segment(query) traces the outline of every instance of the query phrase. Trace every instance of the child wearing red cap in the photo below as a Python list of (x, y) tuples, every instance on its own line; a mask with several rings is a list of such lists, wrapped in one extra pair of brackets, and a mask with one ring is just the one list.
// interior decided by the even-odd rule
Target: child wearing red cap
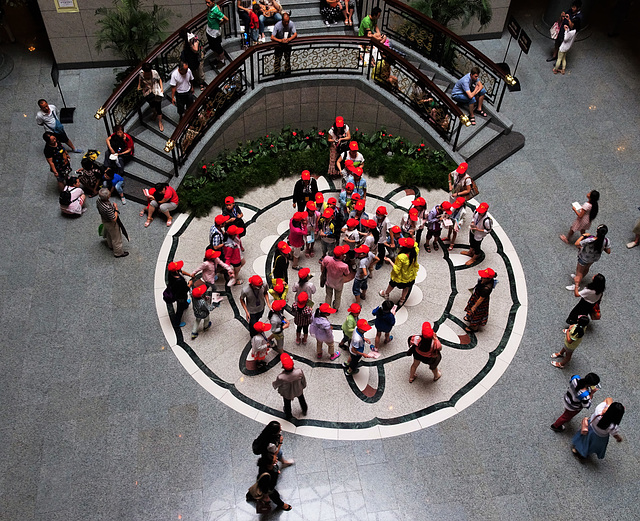
[(408, 212), (403, 214), (400, 225), (403, 237), (409, 237), (416, 238), (416, 233), (418, 226), (419, 222), (419, 211), (415, 208), (411, 208)]
[(388, 233), (387, 240), (383, 243), (385, 247), (386, 251), (386, 257), (393, 261), (396, 257), (398, 252), (399, 242), (398, 244), (399, 239), (403, 238), (402, 228), (396, 224), (388, 229)]
[(272, 288), (268, 289), (268, 293), (274, 301), (280, 300), (286, 302), (286, 299), (288, 291), (288, 284), (283, 281), (283, 279), (277, 278), (279, 279), (274, 279)]
[[(310, 280), (313, 276), (310, 272), (310, 268), (303, 268), (298, 271), (298, 281), (293, 284), (292, 289), (294, 293), (296, 302), (301, 293), (304, 292), (308, 295), (309, 299), (315, 294), (317, 290), (314, 284)], [(311, 300), (309, 305), (313, 306), (313, 302)]]
[[(294, 322), (296, 325), (296, 338), (295, 343), (298, 344), (302, 343), (306, 344), (307, 342), (309, 326), (311, 324), (313, 317), (313, 311), (309, 304), (310, 300), (306, 292), (302, 291), (297, 297), (293, 309)], [(301, 332), (304, 335), (301, 339)]]
[(356, 324), (356, 328), (353, 332), (350, 344), (349, 345), (349, 358), (347, 362), (342, 364), (345, 369), (345, 374), (349, 375), (356, 374), (359, 370), (357, 366), (362, 357), (369, 358), (375, 357), (374, 355), (365, 352), (366, 343), (371, 344), (371, 341), (364, 336), (365, 333), (371, 330), (371, 327), (365, 319), (359, 319)]
[(207, 331), (211, 326), (212, 324), (209, 318), (212, 310), (219, 306), (219, 295), (216, 293), (211, 293), (207, 291), (207, 284), (202, 284), (191, 289), (192, 303), (192, 309), (195, 317), (194, 324), (192, 329), (191, 338), (193, 340), (198, 337), (198, 331), (200, 324), (204, 324), (203, 331)]
[(464, 197), (458, 197), (453, 203), (451, 208), (453, 212), (449, 218), (453, 224), (447, 226), (448, 231), (447, 238), (449, 245), (448, 250), (450, 251), (454, 249), (457, 234), (463, 222), (465, 213), (465, 201)]
[(347, 349), (349, 347), (354, 330), (355, 330), (358, 318), (361, 311), (361, 307), (358, 303), (353, 303), (347, 310), (349, 314), (347, 316), (341, 327), (343, 333), (343, 337), (338, 346), (343, 349)]
[(344, 234), (343, 242), (347, 245), (352, 249), (355, 249), (359, 243), (360, 239), (360, 235), (357, 229), (360, 223), (358, 219), (351, 218), (346, 221), (346, 225), (341, 229)]
[(387, 241), (388, 235), (388, 231), (391, 225), (387, 216), (388, 212), (385, 206), (379, 206), (376, 211), (376, 217), (375, 221), (379, 236), (377, 241), (378, 245), (377, 255), (380, 260), (379, 260), (374, 269), (379, 270), (382, 266), (383, 260), (386, 256), (385, 244)]
[(225, 271), (229, 280), (227, 285), (232, 287), (235, 283), (235, 273), (233, 268), (220, 260), (221, 252), (210, 249), (207, 249), (202, 263), (193, 273), (193, 278), (201, 274), (201, 279), (205, 282), (208, 287), (214, 289), (217, 278), (216, 272), (220, 269)]
[(378, 262), (379, 259), (372, 253), (366, 245), (364, 245), (355, 249), (356, 259), (356, 268), (352, 290), (354, 296), (358, 305), (360, 305), (362, 300), (366, 300), (366, 294), (368, 287), (368, 279), (370, 272), (370, 266)]
[(321, 258), (324, 258), (329, 250), (333, 248), (337, 241), (340, 231), (336, 226), (334, 215), (334, 210), (327, 208), (320, 217), (318, 221), (318, 237), (319, 235), (322, 250), (322, 254)]
[(300, 269), (298, 265), (301, 252), (304, 251), (305, 247), (307, 233), (306, 214), (305, 212), (296, 212), (291, 219), (289, 225), (289, 242), (293, 251), (292, 250), (293, 258), (293, 262), (291, 267), (295, 270)]
[(235, 202), (234, 198), (228, 195), (225, 199), (225, 203), (222, 209), (222, 215), (230, 218), (225, 222), (226, 226), (234, 225), (243, 230), (239, 235), (239, 237), (243, 237), (246, 233), (246, 226), (243, 220), (243, 214), (239, 207)]
[(227, 237), (224, 243), (223, 250), (226, 262), (232, 266), (234, 270), (235, 285), (241, 285), (244, 281), (238, 278), (239, 272), (246, 262), (242, 254), (245, 251), (239, 236), (244, 230), (233, 225), (232, 225), (227, 228)]
[(345, 124), (344, 120), (341, 116), (337, 116), (334, 124), (328, 131), (327, 140), (329, 144), (330, 157), (328, 171), (328, 175), (333, 177), (340, 175), (340, 171), (336, 169), (336, 161), (339, 155), (348, 150), (348, 144), (351, 139), (351, 135), (349, 126)]
[(342, 189), (340, 193), (338, 198), (338, 202), (341, 214), (345, 222), (348, 219), (350, 211), (353, 209), (348, 206), (351, 202), (351, 199), (354, 192), (354, 187), (353, 183), (347, 183), (344, 189)]
[(425, 199), (422, 197), (418, 197), (411, 203), (412, 205), (413, 209), (417, 210), (418, 219), (417, 221), (415, 239), (419, 246), (422, 236), (428, 213), (426, 209), (427, 204)]
[(441, 352), (442, 346), (440, 340), (438, 339), (429, 322), (423, 322), (421, 335), (415, 335), (408, 338), (408, 343), (409, 347), (408, 354), (413, 356), (414, 360), (411, 366), (410, 371), (409, 382), (412, 383), (416, 378), (416, 371), (421, 362), (428, 365), (433, 374), (433, 380), (437, 381), (442, 375), (441, 371), (437, 368), (442, 359)]
[(271, 325), (271, 336), (267, 338), (272, 344), (275, 350), (279, 353), (283, 353), (284, 335), (284, 330), (289, 327), (289, 321), (284, 318), (284, 309), (286, 305), (286, 300), (274, 300), (270, 311), (268, 315), (268, 318)]
[(380, 342), (383, 332), (385, 335), (384, 344), (386, 344), (393, 340), (393, 336), (390, 333), (396, 321), (394, 312), (392, 311), (393, 307), (393, 302), (389, 300), (385, 300), (381, 305), (373, 309), (372, 313), (375, 317), (374, 325), (376, 329), (375, 345), (371, 349), (375, 351), (379, 350)]
[(277, 243), (274, 256), (273, 266), (271, 274), (272, 281), (276, 279), (283, 279), (284, 283), (288, 283), (288, 274), (289, 262), (291, 255), (292, 249), (286, 241), (281, 241)]
[(313, 201), (308, 201), (306, 208), (306, 227), (307, 231), (306, 242), (306, 250), (305, 255), (307, 258), (315, 256), (314, 255), (315, 238), (318, 230), (317, 228), (320, 215), (316, 208), (316, 203)]
[(438, 241), (440, 238), (442, 222), (445, 216), (445, 211), (442, 204), (436, 204), (429, 212), (427, 216), (427, 234), (424, 246), (425, 250), (429, 253), (431, 252), (430, 243), (431, 238), (434, 237), (433, 246), (435, 251), (439, 251), (439, 246)]
[(348, 165), (354, 168), (363, 166), (365, 160), (363, 156), (359, 151), (359, 147), (357, 141), (349, 141), (349, 149), (340, 154), (336, 162), (336, 169), (341, 172), (342, 178), (342, 186), (346, 186), (347, 178), (351, 173), (347, 167), (346, 162), (350, 161), (352, 162)]
[(258, 321), (253, 326), (255, 334), (252, 338), (251, 343), (252, 349), (251, 354), (254, 359), (258, 368), (264, 368), (266, 364), (265, 360), (270, 346), (270, 342), (266, 334), (271, 328), (271, 324)]
[(340, 356), (340, 351), (334, 351), (334, 339), (332, 326), (327, 317), (332, 314), (336, 313), (337, 310), (333, 308), (328, 304), (322, 303), (316, 310), (311, 324), (309, 330), (310, 334), (316, 338), (317, 346), (317, 358), (322, 360), (323, 352), (322, 344), (326, 342), (328, 349), (328, 353), (331, 360), (334, 360)]

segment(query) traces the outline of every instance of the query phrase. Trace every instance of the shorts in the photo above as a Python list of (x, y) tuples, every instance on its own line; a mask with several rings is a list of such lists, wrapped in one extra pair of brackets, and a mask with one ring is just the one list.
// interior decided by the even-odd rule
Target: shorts
[(586, 262), (580, 259), (582, 258), (578, 257), (577, 260), (578, 265), (579, 265), (586, 268), (590, 267), (593, 262)]
[(363, 279), (359, 279), (355, 278), (354, 281), (352, 291), (354, 296), (358, 296), (364, 291), (365, 293), (368, 288), (368, 278)]
[(389, 283), (389, 287), (390, 286), (393, 288), (403, 289), (412, 287), (414, 285), (415, 281), (405, 282), (406, 283), (396, 282), (390, 279)]
[(472, 232), (470, 232), (469, 238), (470, 250), (471, 248), (474, 252), (474, 253), (478, 255), (482, 253), (481, 245), (481, 241), (476, 240)]
[(231, 266), (235, 268), (236, 267), (241, 267), (242, 263), (243, 262), (240, 262), (236, 263), (231, 263)]
[(58, 142), (66, 144), (69, 142), (69, 138), (64, 130), (58, 132), (54, 132), (54, 136), (55, 135)]
[(292, 247), (292, 253), (294, 258), (299, 259), (302, 251), (304, 250), (304, 247), (300, 248), (296, 247)]

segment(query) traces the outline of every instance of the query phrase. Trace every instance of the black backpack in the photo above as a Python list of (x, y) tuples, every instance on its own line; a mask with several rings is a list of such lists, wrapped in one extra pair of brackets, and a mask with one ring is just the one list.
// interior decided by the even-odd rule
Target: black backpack
[(71, 196), (71, 191), (70, 191), (65, 188), (60, 194), (59, 198), (59, 202), (61, 206), (68, 206), (70, 205), (72, 201)]

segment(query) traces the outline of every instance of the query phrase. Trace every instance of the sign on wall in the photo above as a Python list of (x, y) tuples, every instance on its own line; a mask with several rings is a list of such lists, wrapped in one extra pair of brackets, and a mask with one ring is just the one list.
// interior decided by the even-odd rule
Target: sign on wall
[(65, 13), (80, 12), (77, 4), (77, 0), (54, 0), (57, 13)]

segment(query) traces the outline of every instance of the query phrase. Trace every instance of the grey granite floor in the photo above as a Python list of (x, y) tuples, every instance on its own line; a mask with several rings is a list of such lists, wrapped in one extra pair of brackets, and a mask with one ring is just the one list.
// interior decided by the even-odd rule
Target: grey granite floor
[[(285, 519), (429, 519), (476, 520), (582, 518), (638, 519), (639, 458), (637, 349), (639, 344), (638, 250), (624, 248), (638, 215), (639, 118), (635, 109), (640, 76), (634, 51), (623, 40), (608, 39), (598, 25), (569, 52), (569, 74), (555, 77), (545, 59), (552, 45), (532, 28), (541, 12), (516, 14), (533, 40), (531, 53), (522, 59), (518, 74), (524, 90), (507, 96), (502, 109), (527, 140), (524, 149), (481, 178), (480, 189), (519, 253), (528, 282), (529, 312), (525, 336), (512, 364), (497, 384), (476, 403), (444, 423), (407, 435), (365, 442), (328, 441), (292, 435), (286, 436), (286, 453), (298, 462), (283, 472), (279, 489), (295, 510), (273, 516)], [(99, 219), (94, 209), (76, 221), (59, 215), (55, 185), (42, 156), (41, 130), (33, 121), (37, 98), (59, 99), (49, 80), (50, 58), (6, 45), (16, 64), (13, 74), (1, 81), (0, 200), (2, 206), (0, 289), (0, 519), (27, 521), (254, 519), (255, 513), (243, 497), (257, 470), (249, 444), (262, 427), (214, 399), (187, 374), (165, 343), (153, 305), (153, 272), (166, 229), (159, 220), (144, 230), (134, 203), (122, 209), (131, 237), (129, 258), (115, 260), (95, 235)], [(590, 330), (566, 372), (552, 368), (548, 355), (561, 344), (561, 326), (575, 299), (564, 288), (575, 265), (575, 252), (556, 238), (572, 223), (570, 204), (594, 188), (602, 191), (600, 222), (608, 223), (614, 251), (594, 267), (609, 279), (602, 320)], [(611, 443), (605, 460), (579, 464), (568, 448), (577, 420), (563, 436), (553, 433), (548, 426), (561, 411), (561, 398), (571, 373), (600, 373), (604, 396), (612, 396), (628, 407), (622, 426), (623, 443)], [(104, 128), (91, 117), (112, 87), (111, 69), (62, 72), (62, 85), (68, 102), (76, 106), (76, 123), (68, 126), (69, 135), (81, 148), (103, 144)], [(499, 62), (506, 46), (506, 39), (476, 43)]]

